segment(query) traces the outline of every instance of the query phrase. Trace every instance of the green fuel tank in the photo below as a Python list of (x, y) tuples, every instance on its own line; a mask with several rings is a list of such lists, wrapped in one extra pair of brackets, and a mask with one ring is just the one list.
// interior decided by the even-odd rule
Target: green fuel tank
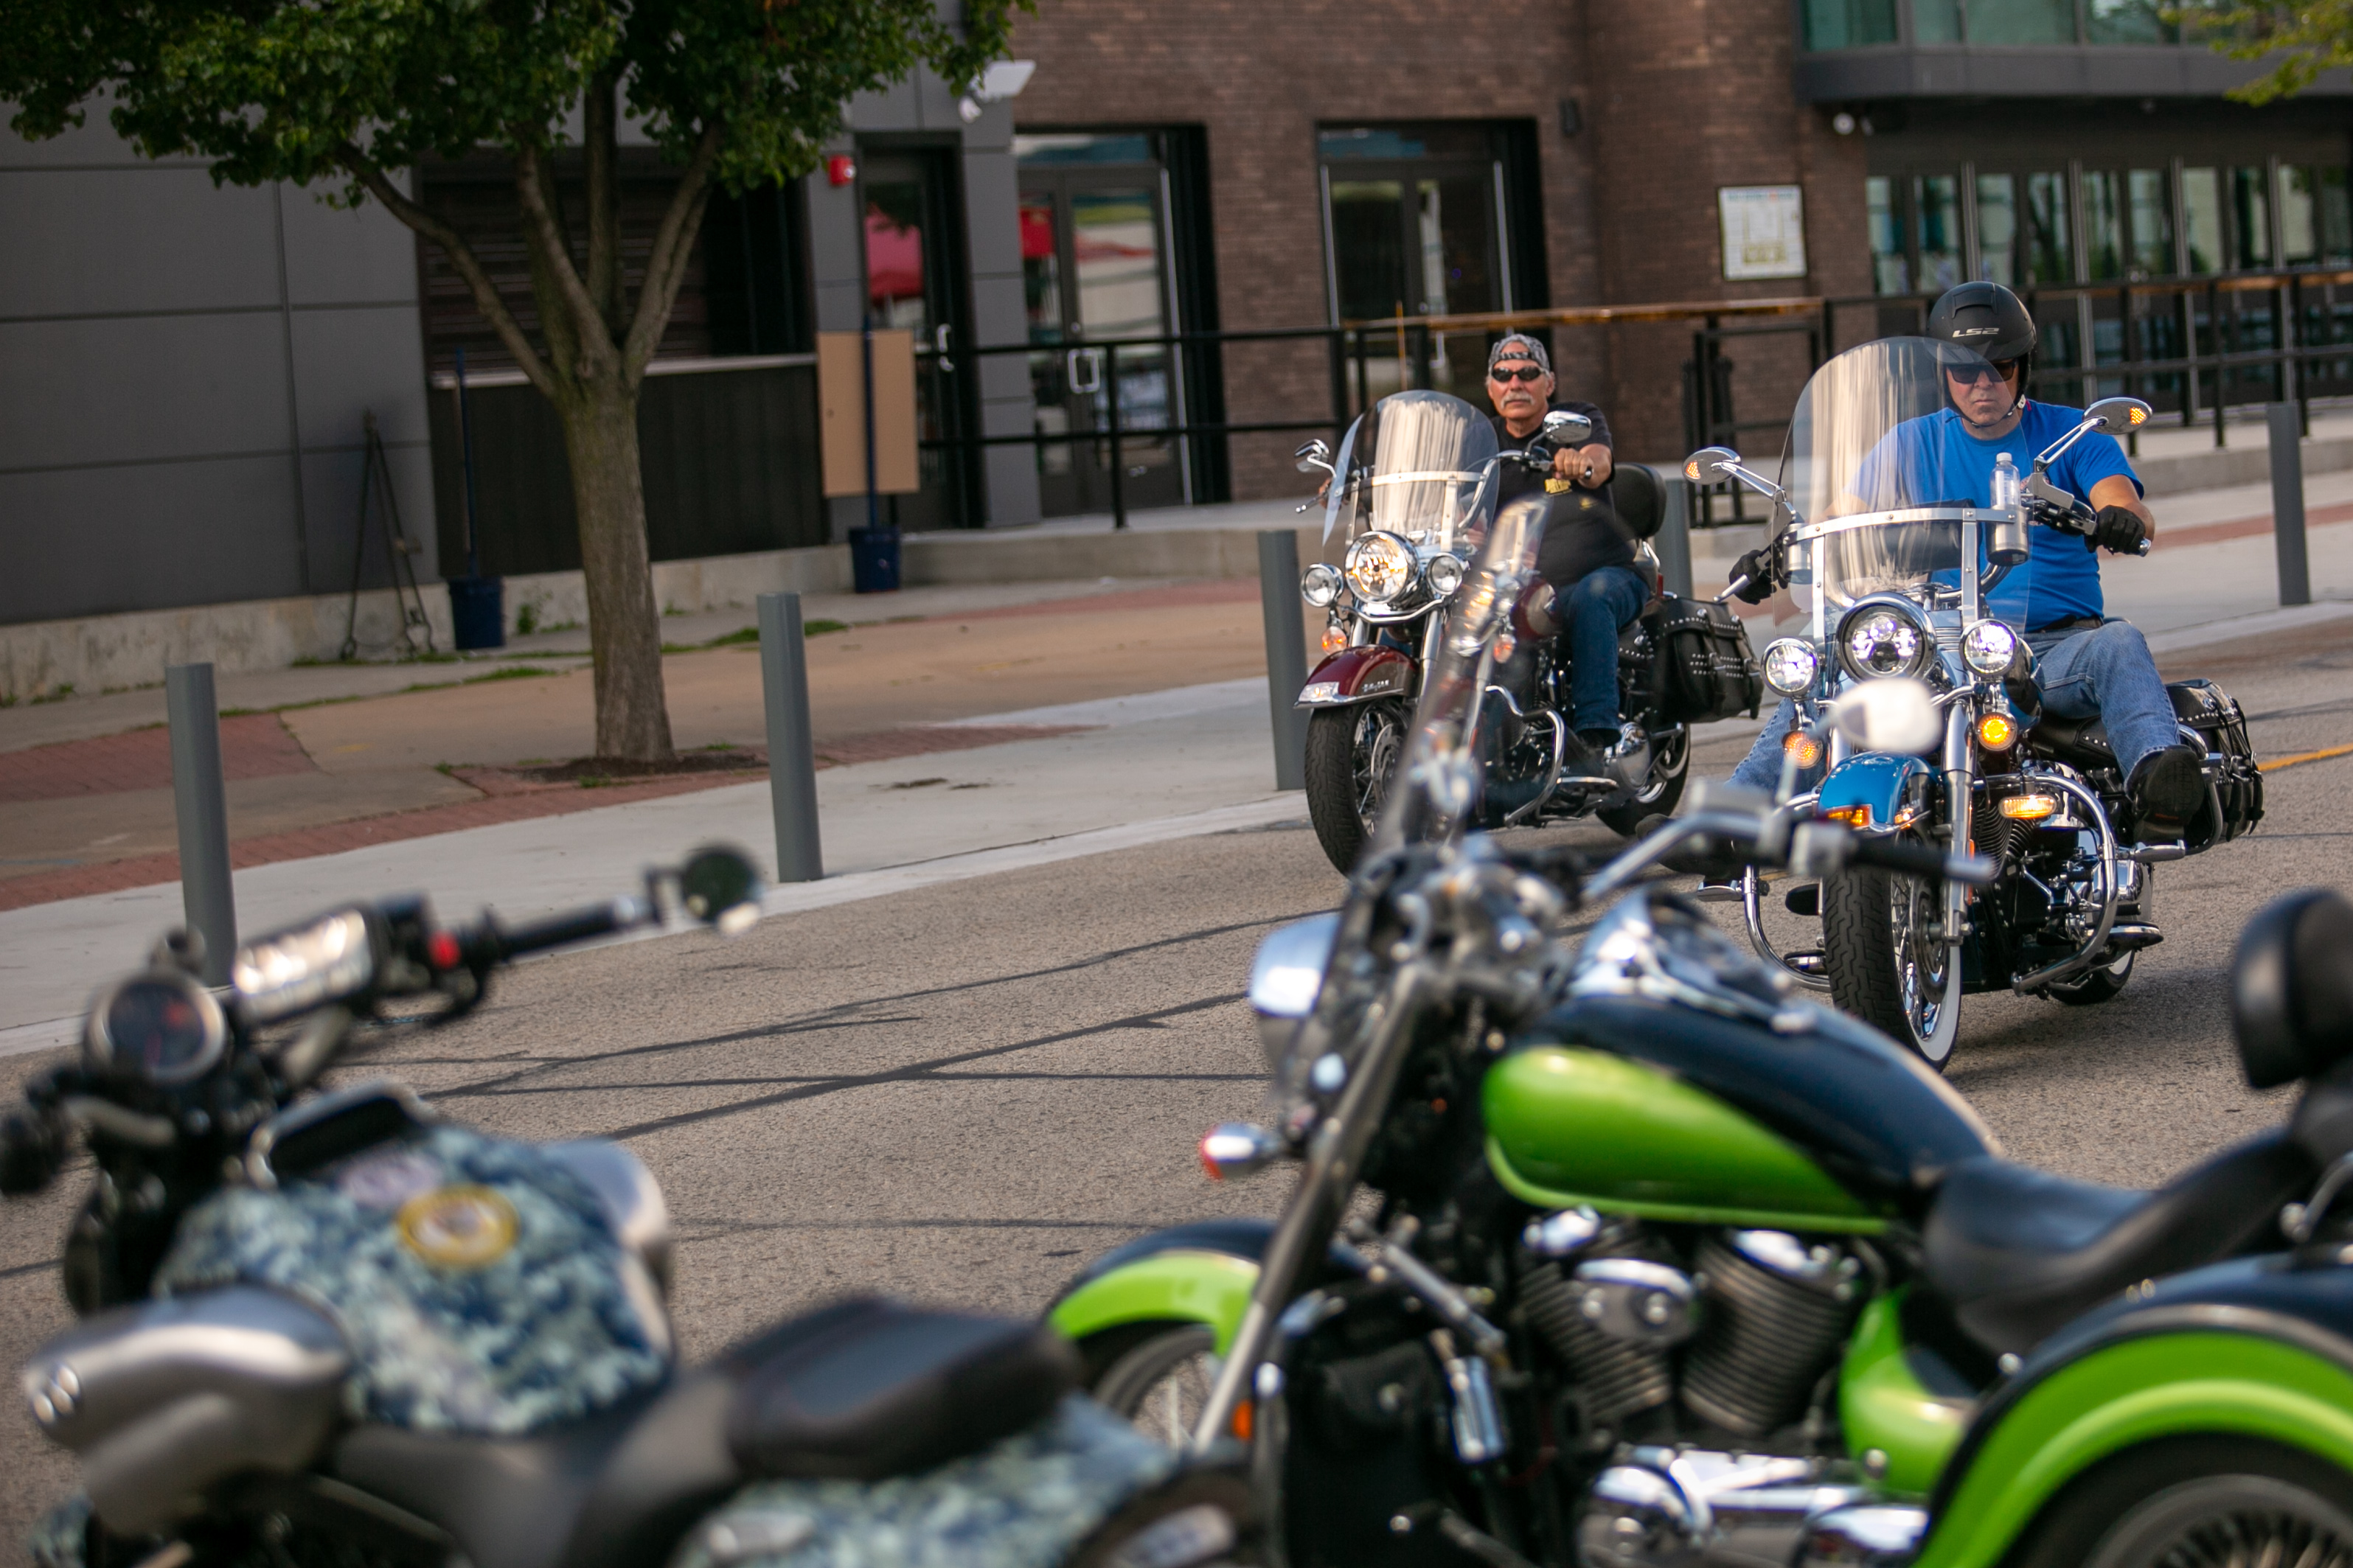
[(1823, 1231), (1873, 1232), (1924, 1202), (1947, 1167), (1959, 1160), (2000, 1152), (1974, 1111), (1923, 1064), (1867, 1028), (1826, 1009), (1813, 1009), (1810, 1027), (1788, 1032), (1643, 998), (1584, 997), (1546, 1016), (1487, 1071), (1482, 1092), (1490, 1163), (1501, 1184), (1521, 1200), (1542, 1209), (1577, 1205), (1668, 1221)]

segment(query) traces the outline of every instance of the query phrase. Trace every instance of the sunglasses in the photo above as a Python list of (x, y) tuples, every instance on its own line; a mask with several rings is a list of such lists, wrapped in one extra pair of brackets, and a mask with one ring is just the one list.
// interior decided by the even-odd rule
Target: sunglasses
[(2016, 375), (2021, 362), (2013, 359), (1995, 362), (1975, 367), (1947, 368), (1945, 373), (1949, 380), (1959, 385), (1972, 385), (1989, 381), (2007, 383)]
[(1490, 370), (1490, 378), (1499, 384), (1507, 384), (1514, 380), (1530, 384), (1549, 374), (1538, 366), (1531, 363), (1514, 367), (1497, 367)]

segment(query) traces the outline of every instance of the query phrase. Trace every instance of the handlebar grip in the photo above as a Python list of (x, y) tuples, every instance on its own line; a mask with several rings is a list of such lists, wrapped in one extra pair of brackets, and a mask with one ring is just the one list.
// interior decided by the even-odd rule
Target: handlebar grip
[(514, 928), (492, 928), (497, 956), (503, 959), (592, 940), (632, 926), (643, 918), (640, 906), (633, 900), (623, 898)]
[(1852, 847), (1852, 858), (1855, 862), (1908, 875), (1934, 879), (1942, 879), (1947, 870), (1946, 855), (1933, 847), (1891, 837), (1856, 837)]

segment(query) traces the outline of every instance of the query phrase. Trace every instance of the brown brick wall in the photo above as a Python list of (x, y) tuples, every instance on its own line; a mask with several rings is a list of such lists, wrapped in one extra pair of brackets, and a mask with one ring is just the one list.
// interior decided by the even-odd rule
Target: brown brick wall
[[(1015, 52), (1039, 64), (1015, 112), (1021, 130), (1191, 124), (1206, 126), (1222, 324), (1229, 329), (1324, 324), (1327, 315), (1314, 138), (1318, 123), (1520, 120), (1535, 121), (1550, 299), (1556, 307), (1862, 289), (1862, 146), (1830, 133), (1826, 117), (1796, 104), (1790, 90), (1790, 11), (1786, 0), (1043, 0), (1016, 31)], [(1604, 404), (1626, 456), (1678, 456), (1683, 439), (1681, 364), (1690, 353), (1688, 327), (1556, 333), (1563, 391)], [(1797, 181), (1807, 186), (1810, 279), (1727, 287), (1718, 278), (1715, 186)], [(1328, 408), (1328, 373), (1322, 349), (1304, 346), (1229, 353), (1229, 406), (1232, 418), (1315, 416)], [(1288, 462), (1293, 437), (1236, 438), (1236, 495), (1280, 495), (1303, 488)], [(1557, 106), (1564, 97), (1580, 100), (1585, 129), (1564, 138)]]

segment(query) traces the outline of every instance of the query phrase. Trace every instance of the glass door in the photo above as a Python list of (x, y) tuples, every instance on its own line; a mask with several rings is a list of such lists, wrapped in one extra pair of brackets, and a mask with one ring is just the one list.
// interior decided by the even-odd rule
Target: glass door
[[(952, 438), (973, 427), (964, 379), (958, 374), (955, 348), (962, 337), (964, 289), (949, 170), (942, 155), (920, 151), (861, 156), (868, 318), (877, 329), (908, 330), (915, 341), (918, 438), (926, 441)], [(916, 493), (886, 498), (886, 518), (906, 531), (924, 531), (962, 526), (979, 514), (972, 480), (979, 466), (954, 448), (923, 447), (919, 456), (921, 488)]]
[(1019, 217), (1037, 427), (1042, 434), (1095, 437), (1042, 446), (1038, 457), (1042, 511), (1050, 516), (1104, 511), (1112, 509), (1112, 425), (1115, 400), (1124, 505), (1131, 509), (1184, 504), (1187, 489), (1177, 442), (1153, 433), (1169, 428), (1181, 404), (1166, 345), (1128, 342), (1170, 335), (1166, 215), (1155, 170), (1025, 163), (1022, 169)]

